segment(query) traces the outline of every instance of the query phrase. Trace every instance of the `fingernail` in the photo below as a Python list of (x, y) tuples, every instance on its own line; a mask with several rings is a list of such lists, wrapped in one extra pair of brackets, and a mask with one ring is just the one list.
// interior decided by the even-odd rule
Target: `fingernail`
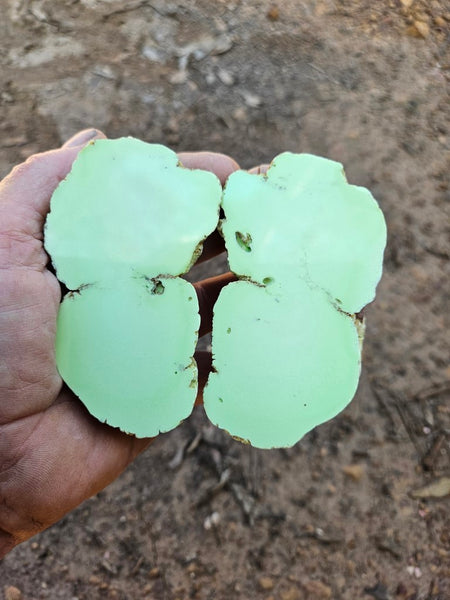
[(100, 135), (100, 132), (96, 129), (88, 129), (79, 132), (67, 140), (63, 145), (63, 147), (73, 147), (82, 145), (86, 143)]

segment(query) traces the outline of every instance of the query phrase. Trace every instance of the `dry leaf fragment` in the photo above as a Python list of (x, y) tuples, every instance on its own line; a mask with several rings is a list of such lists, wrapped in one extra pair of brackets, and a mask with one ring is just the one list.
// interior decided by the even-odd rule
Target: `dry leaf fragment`
[(416, 489), (411, 492), (411, 496), (414, 498), (442, 498), (446, 496), (450, 495), (450, 477), (442, 477), (433, 482), (421, 488)]
[(13, 586), (8, 586), (4, 588), (4, 590), (5, 600), (22, 600), (23, 596), (21, 592), (17, 587)]
[(359, 481), (362, 477), (364, 473), (363, 467), (361, 465), (357, 465), (353, 464), (354, 465), (348, 465), (343, 467), (342, 471), (346, 475), (355, 481)]
[(274, 587), (274, 583), (273, 579), (269, 577), (263, 576), (258, 581), (259, 587), (263, 590), (270, 590)]
[(416, 30), (417, 30), (421, 37), (425, 38), (429, 36), (430, 31), (430, 27), (429, 26), (426, 22), (417, 20), (415, 21), (414, 22), (414, 26)]
[(317, 600), (329, 600), (332, 596), (332, 589), (327, 585), (318, 580), (310, 580), (302, 584), (309, 597), (313, 598)]
[(301, 596), (300, 591), (297, 587), (291, 586), (289, 589), (281, 593), (281, 600), (301, 600)]
[(441, 28), (442, 28), (446, 27), (447, 23), (445, 19), (444, 18), (440, 16), (436, 16), (434, 19), (435, 25)]
[(276, 21), (278, 20), (280, 15), (278, 7), (276, 5), (272, 5), (274, 6), (271, 6), (267, 13), (267, 18), (272, 21)]

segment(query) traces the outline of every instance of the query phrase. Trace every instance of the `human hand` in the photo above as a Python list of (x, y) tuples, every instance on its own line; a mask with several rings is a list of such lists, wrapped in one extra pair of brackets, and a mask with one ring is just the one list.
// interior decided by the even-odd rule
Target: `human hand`
[[(16, 545), (48, 527), (78, 505), (113, 481), (137, 455), (150, 444), (151, 439), (138, 439), (99, 422), (89, 414), (77, 397), (64, 385), (56, 369), (54, 351), (57, 313), (61, 297), (61, 287), (48, 265), (48, 257), (43, 246), (43, 228), (52, 193), (59, 183), (68, 173), (77, 154), (89, 140), (106, 137), (95, 129), (78, 133), (60, 149), (33, 156), (13, 170), (0, 184), (0, 559)], [(221, 288), (235, 278), (231, 273), (195, 283), (201, 314), (200, 336), (211, 331), (213, 306)], [(182, 165), (191, 168), (200, 168), (214, 172), (223, 183), (238, 166), (232, 159), (224, 155), (204, 152), (179, 154)], [(224, 250), (223, 242), (216, 232), (205, 243), (201, 261), (211, 258)], [(199, 400), (208, 375), (211, 359), (206, 353), (198, 353), (199, 381)]]

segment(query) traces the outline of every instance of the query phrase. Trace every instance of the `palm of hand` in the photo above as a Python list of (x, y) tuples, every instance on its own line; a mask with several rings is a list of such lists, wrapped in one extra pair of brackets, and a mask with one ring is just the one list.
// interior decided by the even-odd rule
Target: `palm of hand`
[(68, 148), (36, 157), (18, 168), (1, 183), (0, 194), (0, 351), (0, 556), (15, 545), (59, 519), (68, 511), (110, 482), (149, 441), (132, 438), (99, 423), (90, 416), (79, 401), (63, 385), (54, 362), (54, 341), (57, 311), (60, 299), (60, 287), (54, 275), (46, 268), (47, 258), (42, 243), (42, 228), (50, 197), (59, 180), (66, 175), (79, 148)]
[[(36, 156), (14, 170), (0, 185), (0, 558), (16, 545), (60, 519), (63, 515), (112, 481), (151, 440), (128, 436), (95, 420), (73, 394), (65, 387), (57, 371), (54, 358), (54, 343), (57, 313), (61, 295), (58, 279), (47, 269), (48, 258), (43, 247), (42, 231), (51, 195), (60, 180), (66, 176), (80, 147), (72, 141), (68, 147)], [(197, 288), (201, 306), (203, 296), (210, 296), (202, 305), (208, 314), (221, 286), (230, 279)], [(237, 166), (228, 158), (228, 165), (209, 165), (210, 155), (200, 158), (201, 166), (215, 171), (223, 179)]]

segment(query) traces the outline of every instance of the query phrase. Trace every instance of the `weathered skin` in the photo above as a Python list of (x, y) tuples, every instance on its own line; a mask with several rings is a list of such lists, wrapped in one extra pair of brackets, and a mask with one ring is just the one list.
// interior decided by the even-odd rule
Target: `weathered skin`
[(63, 379), (98, 419), (140, 437), (149, 437), (176, 427), (192, 410), (197, 393), (197, 367), (193, 359), (200, 323), (197, 296), (192, 285), (177, 277), (189, 269), (203, 240), (217, 227), (221, 194), (221, 184), (214, 174), (205, 171), (185, 169), (179, 165), (177, 155), (166, 147), (129, 138), (115, 140), (98, 140), (80, 153), (70, 173), (53, 194), (45, 232), (45, 245), (52, 258), (58, 277), (73, 292), (66, 295), (59, 312), (56, 342), (56, 357), (58, 369)]
[[(55, 364), (55, 339), (57, 315), (61, 298), (60, 284), (48, 266), (48, 256), (43, 247), (43, 229), (52, 195), (58, 184), (67, 176), (76, 157), (89, 140), (105, 138), (99, 130), (80, 131), (61, 148), (33, 156), (13, 169), (0, 183), (0, 491), (0, 559), (15, 546), (53, 524), (68, 512), (112, 482), (138, 454), (148, 447), (152, 438), (136, 438), (106, 425), (93, 417), (75, 395), (63, 383)], [(205, 152), (179, 154), (180, 161), (190, 168), (210, 170), (224, 183), (230, 173), (239, 167), (229, 156)], [(195, 285), (200, 307), (201, 323), (200, 333), (210, 332), (212, 325), (212, 307), (222, 286), (230, 281), (231, 273), (214, 278), (198, 281)], [(205, 243), (201, 261), (222, 253), (223, 246), (214, 234)], [(197, 352), (196, 357), (199, 369), (199, 402), (209, 367), (209, 361), (205, 353)]]

